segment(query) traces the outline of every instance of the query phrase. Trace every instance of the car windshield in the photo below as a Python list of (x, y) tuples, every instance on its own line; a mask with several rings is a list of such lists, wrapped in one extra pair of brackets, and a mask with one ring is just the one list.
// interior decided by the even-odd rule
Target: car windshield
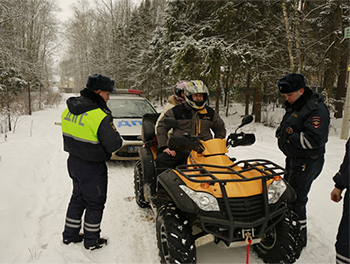
[(143, 115), (147, 113), (156, 113), (156, 111), (150, 104), (147, 100), (120, 99), (122, 98), (118, 99), (110, 99), (107, 103), (108, 106), (112, 112), (113, 119), (114, 118), (142, 118)]

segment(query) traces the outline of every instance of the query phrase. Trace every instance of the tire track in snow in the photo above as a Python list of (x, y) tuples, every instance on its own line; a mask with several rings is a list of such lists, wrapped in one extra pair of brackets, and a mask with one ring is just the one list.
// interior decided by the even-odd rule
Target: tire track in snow
[(143, 209), (138, 207), (134, 198), (133, 173), (133, 167), (136, 162), (114, 162), (112, 161), (108, 163), (108, 169), (109, 178), (107, 200), (104, 218), (102, 224), (102, 235), (105, 234), (110, 238), (109, 251), (109, 260), (119, 263), (159, 263), (158, 250), (156, 245), (155, 224), (153, 213), (150, 209)]

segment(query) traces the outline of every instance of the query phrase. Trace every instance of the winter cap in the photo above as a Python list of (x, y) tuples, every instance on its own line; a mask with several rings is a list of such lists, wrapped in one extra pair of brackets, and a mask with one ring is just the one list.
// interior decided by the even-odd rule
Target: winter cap
[(96, 74), (89, 76), (86, 86), (86, 87), (92, 90), (98, 90), (112, 92), (114, 87), (114, 80), (112, 80), (109, 78), (101, 74)]
[(289, 74), (281, 78), (278, 82), (278, 87), (280, 92), (284, 94), (294, 92), (306, 86), (306, 82), (304, 76), (301, 74), (295, 73), (291, 73), (293, 74)]

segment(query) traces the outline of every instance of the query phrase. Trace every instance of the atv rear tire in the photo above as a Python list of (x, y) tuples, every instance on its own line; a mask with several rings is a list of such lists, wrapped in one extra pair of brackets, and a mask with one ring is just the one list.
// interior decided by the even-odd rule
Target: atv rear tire
[(144, 190), (142, 172), (142, 167), (141, 160), (138, 160), (135, 165), (134, 168), (134, 186), (136, 203), (142, 208), (146, 208), (150, 206), (148, 202), (145, 199), (144, 194)]
[(257, 252), (259, 257), (262, 258), (265, 263), (293, 263), (299, 258), (302, 249), (301, 242), (301, 237), (300, 224), (297, 215), (291, 211), (287, 211), (284, 218), (274, 227), (267, 232), (262, 239), (260, 243), (254, 246), (254, 250)]
[(192, 229), (188, 221), (183, 217), (182, 212), (178, 210), (174, 204), (170, 203), (165, 205), (164, 205), (159, 209), (156, 221), (156, 226), (157, 242), (159, 250), (159, 255), (161, 259), (161, 263), (196, 263), (196, 251), (195, 242), (194, 238), (192, 234)]

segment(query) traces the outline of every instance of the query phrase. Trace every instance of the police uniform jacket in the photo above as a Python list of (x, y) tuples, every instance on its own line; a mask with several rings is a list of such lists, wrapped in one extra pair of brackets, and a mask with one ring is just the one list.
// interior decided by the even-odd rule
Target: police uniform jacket
[[(335, 187), (341, 190), (346, 189), (344, 188), (349, 188), (350, 172), (349, 168), (350, 152), (350, 140), (349, 138), (346, 144), (346, 152), (342, 163), (339, 170), (333, 178), (333, 179), (335, 183)], [(346, 199), (345, 199), (346, 201), (348, 200)]]
[(205, 108), (198, 110), (194, 109), (186, 103), (182, 103), (166, 111), (162, 119), (158, 122), (157, 132), (158, 148), (166, 148), (168, 138), (167, 134), (168, 128), (164, 124), (163, 120), (167, 117), (171, 117), (176, 119), (182, 129), (175, 128), (173, 132), (173, 136), (178, 137), (182, 137), (185, 132), (193, 134), (198, 135), (199, 139), (205, 141), (213, 138), (212, 132), (214, 133), (214, 137), (224, 139), (226, 136), (226, 130), (225, 125), (223, 121), (217, 113), (209, 106), (205, 106)]
[(62, 114), (62, 128), (64, 144), (64, 150), (74, 156), (86, 161), (93, 162), (99, 162), (109, 160), (112, 153), (121, 147), (122, 141), (120, 136), (113, 124), (111, 113), (106, 104), (103, 98), (91, 90), (86, 88), (81, 91), (81, 96), (77, 97), (72, 97), (67, 100), (67, 107)]
[(324, 98), (321, 94), (312, 92), (311, 88), (305, 87), (304, 92), (297, 101), (291, 104), (286, 100), (286, 112), (281, 123), (276, 132), (276, 136), (278, 139), (278, 144), (279, 148), (287, 157), (294, 158), (314, 158), (325, 153), (325, 145), (328, 140), (328, 133), (330, 121), (329, 112), (324, 102)]

